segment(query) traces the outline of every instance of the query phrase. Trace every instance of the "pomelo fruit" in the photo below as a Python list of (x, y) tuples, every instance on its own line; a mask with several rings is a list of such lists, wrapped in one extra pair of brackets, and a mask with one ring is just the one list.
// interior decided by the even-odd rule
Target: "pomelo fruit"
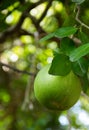
[(39, 71), (35, 79), (34, 84), (34, 92), (36, 97), (39, 102), (47, 108), (53, 110), (57, 110), (61, 111), (62, 110), (66, 110), (73, 106), (76, 103), (80, 96), (81, 90), (81, 83), (78, 77), (71, 71), (68, 75), (64, 76), (57, 76), (51, 75), (48, 73), (50, 66), (50, 64), (47, 65)]

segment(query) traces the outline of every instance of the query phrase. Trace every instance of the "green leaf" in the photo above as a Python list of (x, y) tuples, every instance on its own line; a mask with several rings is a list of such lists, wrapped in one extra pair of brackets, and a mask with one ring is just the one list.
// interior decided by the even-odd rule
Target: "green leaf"
[(50, 39), (55, 36), (55, 33), (51, 33), (46, 36), (42, 38), (41, 38), (39, 42), (43, 42)]
[(75, 33), (76, 33), (77, 29), (78, 28), (72, 27), (61, 27), (63, 28), (59, 28), (55, 33), (55, 37), (62, 38), (69, 36)]
[(53, 55), (55, 56), (59, 54), (63, 54), (62, 50), (59, 48), (55, 48), (57, 49), (53, 50)]
[(82, 85), (82, 90), (86, 93), (89, 87), (89, 83), (88, 76), (86, 75), (82, 76), (84, 77), (80, 77), (80, 78)]
[(72, 2), (75, 2), (77, 4), (81, 4), (86, 0), (72, 0)]
[(49, 71), (49, 74), (55, 75), (59, 75), (63, 76), (68, 74), (71, 70), (71, 62), (70, 62), (68, 57), (67, 56), (62, 54), (59, 54), (55, 56), (52, 62), (52, 64)]
[(64, 27), (57, 29), (55, 32), (51, 33), (46, 36), (42, 38), (41, 38), (39, 42), (42, 42), (47, 40), (53, 37), (63, 38), (71, 35), (75, 33), (76, 33), (77, 29), (78, 28), (72, 27)]
[(72, 51), (69, 57), (70, 57), (70, 61), (74, 62), (75, 61), (76, 61), (82, 57), (88, 54), (89, 52), (89, 43), (82, 45), (74, 50), (75, 51)]
[(83, 44), (88, 43), (89, 43), (89, 38), (88, 37), (84, 32), (80, 31), (78, 34), (79, 39), (80, 39)]
[(87, 75), (88, 67), (89, 63), (87, 59), (83, 58), (82, 58), (77, 61), (72, 63), (72, 69), (76, 75), (77, 74), (79, 76), (83, 77), (86, 73)]
[(71, 39), (67, 37), (65, 39), (64, 37), (61, 41), (60, 48), (65, 54), (69, 56), (71, 52), (75, 49), (75, 45), (72, 39)]

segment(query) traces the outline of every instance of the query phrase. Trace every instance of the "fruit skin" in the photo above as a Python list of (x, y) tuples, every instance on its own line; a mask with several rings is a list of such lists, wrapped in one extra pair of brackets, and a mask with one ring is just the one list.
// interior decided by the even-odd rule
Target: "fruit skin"
[(44, 68), (39, 71), (35, 79), (34, 84), (34, 92), (36, 97), (39, 102), (47, 108), (53, 110), (57, 110), (61, 111), (62, 110), (66, 110), (73, 106), (76, 103), (80, 96), (81, 90), (81, 84), (79, 78), (72, 72), (71, 71), (68, 75), (64, 76), (57, 76), (51, 75), (48, 73), (50, 66), (50, 64), (49, 64), (44, 67)]

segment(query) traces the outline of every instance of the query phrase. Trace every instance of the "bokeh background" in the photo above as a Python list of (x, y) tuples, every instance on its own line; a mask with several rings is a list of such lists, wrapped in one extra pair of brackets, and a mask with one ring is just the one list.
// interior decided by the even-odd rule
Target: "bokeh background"
[[(86, 95), (83, 92), (78, 102), (72, 108), (67, 111), (62, 112), (58, 111), (53, 112), (46, 109), (36, 100), (34, 93), (34, 80), (37, 73), (41, 68), (52, 61), (53, 55), (54, 50), (60, 45), (60, 39), (56, 38), (53, 38), (44, 42), (39, 42), (40, 39), (50, 33), (55, 31), (58, 28), (64, 26), (71, 26), (75, 24), (79, 25), (78, 24), (75, 19), (76, 14), (75, 7), (75, 3), (70, 0), (1, 0), (0, 3), (0, 130), (89, 130), (89, 99), (88, 94), (89, 94), (88, 90)], [(80, 5), (81, 12), (80, 13), (80, 17), (81, 21), (88, 25), (89, 25), (89, 1), (87, 0)], [(83, 29), (89, 36), (89, 31), (84, 28)]]

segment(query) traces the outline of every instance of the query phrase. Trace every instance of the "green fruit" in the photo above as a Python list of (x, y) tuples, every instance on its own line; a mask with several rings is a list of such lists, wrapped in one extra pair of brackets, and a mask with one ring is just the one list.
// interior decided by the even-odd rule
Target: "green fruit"
[(80, 96), (81, 90), (81, 84), (79, 79), (76, 75), (75, 76), (73, 72), (70, 72), (68, 75), (64, 76), (57, 76), (51, 75), (48, 73), (49, 67), (50, 69), (50, 64), (46, 66), (41, 70), (39, 71), (35, 79), (34, 86), (34, 92), (36, 97), (39, 102), (47, 108), (53, 110), (66, 110), (73, 106), (76, 103)]

